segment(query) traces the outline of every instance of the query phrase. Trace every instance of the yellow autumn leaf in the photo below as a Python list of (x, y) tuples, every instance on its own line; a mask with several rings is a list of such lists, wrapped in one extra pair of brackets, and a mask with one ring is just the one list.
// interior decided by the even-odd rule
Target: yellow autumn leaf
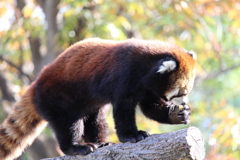
[(140, 15), (144, 15), (144, 9), (142, 5), (138, 4), (135, 5), (136, 12)]
[[(1, 17), (5, 14), (7, 10), (5, 9), (7, 8), (2, 6), (0, 9), (0, 17)], [(0, 4), (1, 6), (1, 2)]]
[(15, 49), (19, 49), (20, 45), (18, 41), (14, 41), (12, 45), (12, 48)]
[(118, 21), (122, 26), (123, 24), (124, 28), (129, 29), (131, 28), (131, 25), (125, 17), (121, 16), (118, 17)]
[(64, 13), (64, 15), (67, 19), (68, 18), (73, 16), (74, 14), (74, 10), (72, 9), (70, 9), (68, 10)]
[(17, 30), (17, 34), (21, 36), (23, 36), (25, 33), (25, 29), (24, 31), (23, 27), (19, 27)]
[(190, 15), (194, 14), (193, 13), (191, 9), (190, 8), (186, 8), (185, 10), (187, 14), (188, 13)]
[(25, 8), (24, 6), (23, 13), (24, 17), (27, 18), (31, 17), (32, 13), (33, 13), (33, 9), (27, 6)]
[(5, 32), (4, 31), (0, 31), (0, 37), (2, 37), (3, 36)]
[(235, 10), (229, 10), (227, 15), (228, 15), (229, 18), (234, 20), (235, 18), (236, 20), (239, 14), (239, 12)]

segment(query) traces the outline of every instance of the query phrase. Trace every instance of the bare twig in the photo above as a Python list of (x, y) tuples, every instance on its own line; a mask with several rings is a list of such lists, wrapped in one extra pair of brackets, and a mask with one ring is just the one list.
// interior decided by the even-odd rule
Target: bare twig
[(203, 80), (207, 80), (214, 79), (219, 76), (226, 73), (238, 68), (239, 66), (240, 68), (240, 64), (235, 64), (237, 65), (234, 65), (230, 67), (220, 70), (215, 72), (209, 73), (205, 76), (197, 76), (195, 80), (195, 85), (198, 86)]
[(204, 78), (206, 80), (218, 77), (219, 76), (233, 70), (239, 67), (240, 67), (240, 64), (236, 64), (238, 65), (234, 65), (230, 67), (226, 68), (216, 72), (208, 74), (209, 75)]
[(30, 76), (28, 74), (24, 73), (21, 67), (19, 67), (10, 61), (6, 59), (2, 56), (0, 54), (0, 60), (5, 62), (12, 67), (16, 69), (17, 69), (18, 73), (19, 71), (20, 76), (22, 76), (26, 77), (29, 81), (30, 82), (32, 82), (32, 80)]

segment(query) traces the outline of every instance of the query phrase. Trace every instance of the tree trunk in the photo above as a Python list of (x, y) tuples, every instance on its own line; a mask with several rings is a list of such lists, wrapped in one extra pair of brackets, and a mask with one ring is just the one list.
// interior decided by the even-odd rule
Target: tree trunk
[(9, 89), (10, 87), (8, 83), (9, 83), (6, 78), (2, 72), (1, 70), (0, 73), (0, 92), (2, 93), (2, 97), (3, 99), (8, 101), (11, 102), (15, 102), (15, 98), (11, 90)]
[(112, 160), (112, 159), (117, 160), (123, 160), (121, 159), (127, 160), (134, 159), (141, 160), (139, 159), (164, 160), (200, 160), (204, 159), (205, 155), (204, 141), (201, 133), (199, 129), (195, 127), (188, 128), (173, 132), (160, 134), (156, 134), (152, 135), (145, 139), (137, 143), (122, 143), (100, 148), (89, 154), (85, 156), (77, 155), (79, 156), (64, 156), (55, 158), (43, 159), (46, 160), (87, 160), (91, 159)]
[(43, 11), (44, 11), (47, 23), (47, 53), (44, 58), (43, 66), (47, 64), (49, 64), (55, 59), (57, 55), (56, 56), (56, 51), (55, 47), (56, 43), (56, 37), (55, 37), (58, 31), (57, 25), (57, 21), (58, 7), (57, 7), (60, 2), (60, 0), (44, 0), (45, 4)]

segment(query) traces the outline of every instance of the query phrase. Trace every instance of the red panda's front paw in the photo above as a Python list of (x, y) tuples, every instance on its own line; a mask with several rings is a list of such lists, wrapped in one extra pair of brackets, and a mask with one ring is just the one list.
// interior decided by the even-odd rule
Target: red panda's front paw
[(190, 119), (191, 111), (189, 106), (185, 104), (186, 105), (181, 105), (179, 106), (180, 110), (178, 116), (182, 121), (180, 121), (184, 124), (188, 124), (190, 121)]
[(170, 108), (169, 109), (169, 120), (170, 124), (188, 124), (190, 121), (190, 117), (191, 111), (189, 106), (187, 105), (186, 104), (177, 106), (178, 105), (171, 104)]
[(134, 134), (128, 135), (122, 136), (124, 135), (118, 135), (120, 141), (123, 142), (128, 142), (135, 143), (144, 139), (150, 135), (147, 133), (147, 132), (139, 130), (138, 132)]
[(61, 150), (62, 150), (64, 154), (69, 155), (86, 155), (90, 153), (91, 152), (92, 152), (97, 149), (97, 144), (91, 143), (86, 143), (84, 144), (76, 144), (68, 148), (61, 148)]

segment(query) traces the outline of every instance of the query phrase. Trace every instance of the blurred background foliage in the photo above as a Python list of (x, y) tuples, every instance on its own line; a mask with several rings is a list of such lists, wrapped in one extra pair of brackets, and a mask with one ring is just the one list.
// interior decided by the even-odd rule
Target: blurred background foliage
[[(0, 0), (0, 7), (0, 123), (4, 120), (16, 102), (24, 92), (29, 84), (36, 78), (43, 66), (49, 63), (68, 46), (82, 39), (93, 37), (99, 37), (105, 39), (123, 40), (129, 38), (154, 39), (166, 41), (196, 52), (198, 57), (197, 74), (194, 89), (190, 95), (190, 103), (193, 109), (190, 125), (171, 126), (157, 123), (146, 119), (138, 110), (137, 119), (139, 128), (147, 131), (152, 134), (172, 131), (190, 126), (196, 126), (202, 131), (205, 141), (207, 160), (235, 160), (240, 159), (240, 86), (239, 82), (240, 68), (240, 2), (236, 0), (168, 0), (163, 1), (157, 0), (85, 0), (78, 1), (70, 0)], [(61, 154), (54, 140), (51, 130), (48, 127), (19, 160), (30, 160), (56, 156)], [(109, 141), (118, 142), (114, 129), (111, 112), (108, 117), (110, 132)]]

